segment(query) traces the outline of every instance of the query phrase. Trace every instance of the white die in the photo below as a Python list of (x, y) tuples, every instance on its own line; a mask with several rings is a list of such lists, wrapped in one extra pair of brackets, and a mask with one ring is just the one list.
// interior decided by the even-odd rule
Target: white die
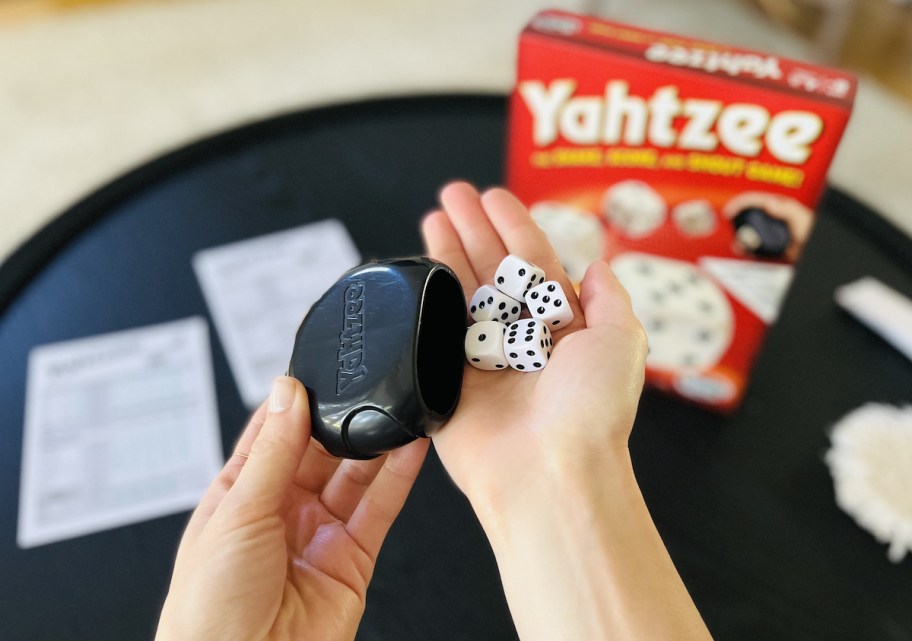
[(508, 363), (512, 368), (526, 372), (541, 370), (549, 360), (553, 345), (551, 332), (545, 323), (537, 319), (524, 319), (507, 326), (504, 347), (504, 352)]
[(514, 255), (508, 255), (499, 265), (495, 274), (495, 285), (500, 291), (517, 300), (524, 300), (525, 293), (534, 286), (544, 282), (544, 271), (535, 265)]
[(464, 343), (466, 358), (473, 367), (484, 370), (490, 370), (505, 369), (508, 364), (504, 354), (504, 338), (507, 326), (493, 320), (486, 320), (475, 323), (467, 330)]
[(526, 295), (526, 303), (533, 318), (541, 320), (551, 329), (570, 323), (574, 317), (573, 311), (568, 303), (567, 298), (560, 284), (556, 281), (547, 281), (532, 288)]
[(491, 285), (483, 285), (474, 294), (470, 303), (470, 315), (474, 321), (495, 320), (502, 323), (511, 323), (519, 318), (523, 303), (508, 296)]

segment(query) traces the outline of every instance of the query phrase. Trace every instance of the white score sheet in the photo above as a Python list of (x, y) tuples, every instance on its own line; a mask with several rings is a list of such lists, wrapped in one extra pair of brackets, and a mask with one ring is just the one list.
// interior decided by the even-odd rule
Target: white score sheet
[(296, 228), (200, 251), (194, 257), (193, 264), (243, 401), (251, 409), (259, 406), (268, 395), (273, 379), (287, 371), (298, 327), (309, 309), (342, 274), (359, 263), (360, 256), (344, 225), (339, 220), (329, 219)]
[(204, 319), (197, 317), (153, 326), (36, 347), (29, 357), (17, 541), (20, 547), (27, 548), (193, 508), (223, 462), (207, 324)]

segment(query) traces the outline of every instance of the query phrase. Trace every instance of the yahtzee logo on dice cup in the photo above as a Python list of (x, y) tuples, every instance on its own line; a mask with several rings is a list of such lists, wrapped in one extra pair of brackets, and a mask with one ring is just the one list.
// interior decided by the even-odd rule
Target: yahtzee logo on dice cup
[(338, 353), (339, 367), (337, 373), (337, 394), (341, 394), (353, 383), (361, 379), (368, 373), (363, 361), (363, 314), (365, 286), (363, 281), (355, 281), (346, 288), (343, 295), (343, 329), (339, 336), (340, 346)]

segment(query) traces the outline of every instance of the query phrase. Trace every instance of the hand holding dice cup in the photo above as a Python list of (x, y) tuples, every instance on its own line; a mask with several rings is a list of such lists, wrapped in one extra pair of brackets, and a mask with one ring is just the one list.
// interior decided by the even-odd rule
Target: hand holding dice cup
[[(442, 463), (473, 506), (495, 553), (518, 634), (524, 639), (613, 638), (635, 629), (637, 638), (667, 637), (670, 631), (693, 630), (692, 640), (708, 638), (653, 526), (638, 490), (627, 446), (644, 379), (647, 340), (626, 293), (604, 261), (593, 261), (582, 280), (578, 298), (546, 237), (517, 198), (499, 188), (480, 194), (466, 183), (453, 183), (440, 192), (441, 209), (426, 216), (421, 227), (429, 257), (379, 261), (350, 270), (314, 305), (299, 330), (289, 371), (309, 388), (285, 378), (281, 389), (294, 389), (294, 403), (278, 392), (251, 423), (212, 495), (230, 501), (235, 477), (240, 501), (262, 512), (270, 538), (237, 547), (249, 560), (251, 549), (279, 562), (240, 564), (258, 570), (283, 595), (291, 595), (297, 613), (303, 611), (296, 589), (320, 595), (313, 612), (339, 614), (325, 603), (356, 604), (342, 619), (345, 637), (354, 635), (376, 553), (418, 473), (426, 448), (418, 442), (370, 461), (341, 460), (326, 453), (369, 459), (420, 436), (431, 436)], [(595, 605), (619, 598), (628, 603), (650, 603), (648, 608), (616, 608), (608, 619), (600, 606), (579, 608), (578, 585), (586, 585)], [(182, 612), (163, 614), (161, 630), (181, 629)], [(492, 372), (466, 364), (462, 340), (474, 343), (470, 352)], [(298, 573), (304, 565), (321, 577), (317, 588)], [(270, 477), (269, 486), (257, 485), (257, 474)], [(263, 609), (258, 607), (250, 621), (261, 622)], [(311, 433), (328, 448), (324, 451), (309, 439)], [(467, 309), (476, 317), (466, 331)], [(308, 621), (320, 622), (308, 608)], [(226, 520), (211, 518), (217, 529)], [(477, 292), (467, 304), (465, 292)], [(234, 508), (228, 515), (251, 512)]]

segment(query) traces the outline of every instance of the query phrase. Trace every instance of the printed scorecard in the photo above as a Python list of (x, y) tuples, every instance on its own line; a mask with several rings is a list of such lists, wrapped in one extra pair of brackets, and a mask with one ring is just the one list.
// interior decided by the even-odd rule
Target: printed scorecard
[(299, 227), (200, 251), (194, 258), (193, 265), (223, 345), (243, 401), (251, 409), (257, 407), (268, 395), (273, 379), (286, 372), (297, 328), (312, 305), (344, 272), (359, 263), (360, 255), (344, 225), (338, 220), (329, 219)]
[(196, 317), (164, 324), (36, 347), (29, 358), (20, 501), (17, 541), (21, 548), (29, 548), (193, 508), (223, 463), (207, 323)]

